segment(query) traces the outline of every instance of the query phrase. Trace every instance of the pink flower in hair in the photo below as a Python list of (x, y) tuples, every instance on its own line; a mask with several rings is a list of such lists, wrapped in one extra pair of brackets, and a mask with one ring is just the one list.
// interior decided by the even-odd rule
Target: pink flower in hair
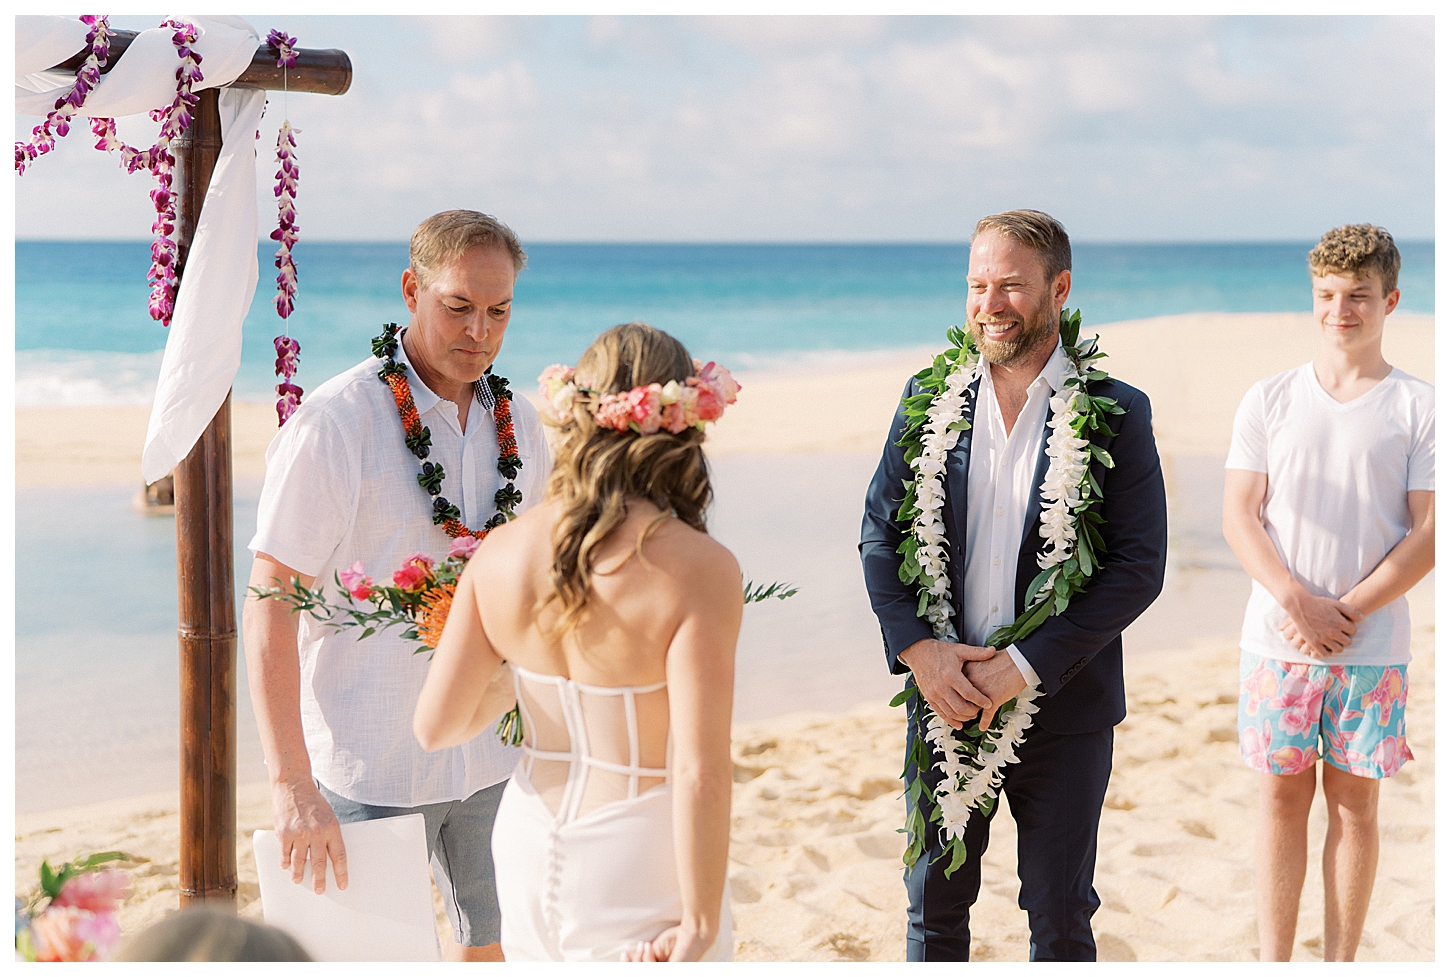
[(656, 382), (645, 387), (635, 387), (622, 396), (629, 406), (630, 420), (638, 425), (641, 433), (649, 435), (658, 431), (662, 420), (660, 412), (662, 386)]
[(736, 403), (737, 395), (741, 387), (733, 378), (727, 369), (711, 361), (698, 371), (701, 384), (711, 389), (727, 405)]
[(679, 389), (678, 403), (682, 410), (683, 419), (686, 427), (695, 426), (699, 423), (700, 419), (697, 412), (699, 395), (699, 389), (688, 382)]
[(599, 406), (595, 414), (596, 423), (601, 427), (622, 431), (628, 431), (631, 418), (631, 409), (629, 403), (624, 399), (613, 394), (606, 394), (601, 397)]
[(542, 389), (546, 387), (552, 388), (557, 385), (561, 385), (572, 381), (573, 371), (570, 367), (560, 364), (553, 364), (548, 367), (539, 375), (538, 381)]
[(694, 412), (698, 420), (704, 422), (716, 421), (723, 413), (725, 408), (725, 402), (715, 389), (708, 386), (701, 386), (696, 389), (698, 395)]
[(662, 407), (661, 426), (671, 434), (678, 434), (690, 426), (686, 418), (682, 402), (677, 401)]

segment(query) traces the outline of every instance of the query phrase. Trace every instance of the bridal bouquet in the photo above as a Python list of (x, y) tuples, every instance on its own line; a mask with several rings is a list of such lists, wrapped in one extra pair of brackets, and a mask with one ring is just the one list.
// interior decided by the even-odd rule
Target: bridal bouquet
[(116, 851), (98, 853), (65, 864), (56, 872), (43, 860), (40, 871), (40, 885), (27, 900), (16, 899), (15, 947), (18, 956), (26, 961), (59, 962), (104, 960), (109, 958), (120, 938), (120, 928), (115, 916), (129, 880), (125, 872), (113, 870), (99, 871), (98, 867), (108, 861), (129, 860), (129, 855)]
[[(403, 626), (402, 638), (418, 643), (413, 653), (433, 652), (440, 641), (459, 579), (467, 563), (481, 542), (479, 538), (467, 534), (455, 538), (441, 563), (420, 552), (406, 558), (402, 567), (393, 573), (391, 584), (377, 584), (366, 572), (361, 560), (334, 575), (339, 602), (329, 601), (322, 587), (307, 589), (295, 576), (288, 587), (249, 587), (256, 598), (282, 600), (296, 612), (305, 613), (334, 629), (359, 628), (358, 640), (395, 626)], [(522, 742), (522, 728), (517, 705), (502, 717), (495, 728), (501, 742), (513, 746)], [(359, 609), (355, 601), (372, 605), (370, 610)]]
[[(455, 537), (446, 557), (439, 563), (423, 553), (413, 553), (392, 576), (392, 584), (379, 584), (367, 575), (361, 561), (334, 575), (339, 601), (329, 601), (322, 587), (308, 589), (295, 576), (287, 587), (249, 587), (249, 591), (257, 598), (282, 600), (296, 613), (305, 613), (335, 630), (360, 629), (358, 640), (395, 626), (406, 627), (401, 636), (418, 644), (413, 653), (433, 652), (440, 641), (459, 579), (465, 566), (480, 544), (480, 539), (469, 534)], [(745, 603), (792, 597), (798, 590), (785, 584), (757, 585), (747, 582), (744, 589)], [(517, 705), (502, 717), (494, 730), (505, 745), (516, 746), (523, 742), (521, 717)], [(370, 610), (359, 609), (355, 601), (372, 605)]]

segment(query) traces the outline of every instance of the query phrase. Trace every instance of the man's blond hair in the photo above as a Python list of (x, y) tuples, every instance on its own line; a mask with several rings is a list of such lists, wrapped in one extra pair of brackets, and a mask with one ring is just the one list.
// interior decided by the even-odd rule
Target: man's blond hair
[(410, 266), (422, 285), (426, 287), (437, 270), (454, 262), (476, 247), (493, 247), (505, 252), (512, 261), (516, 275), (525, 267), (527, 256), (514, 232), (495, 217), (471, 210), (450, 210), (433, 215), (418, 226), (410, 240)]
[(1308, 255), (1309, 266), (1312, 276), (1343, 275), (1359, 279), (1367, 279), (1372, 274), (1379, 279), (1385, 296), (1395, 289), (1401, 264), (1401, 256), (1390, 233), (1383, 228), (1368, 224), (1343, 225), (1326, 233)]
[(1066, 230), (1056, 219), (1041, 211), (1022, 209), (1000, 213), (981, 218), (974, 227), (973, 238), (987, 230), (992, 230), (1007, 236), (1037, 252), (1045, 265), (1049, 283), (1056, 279), (1060, 272), (1072, 270), (1072, 258), (1070, 242)]

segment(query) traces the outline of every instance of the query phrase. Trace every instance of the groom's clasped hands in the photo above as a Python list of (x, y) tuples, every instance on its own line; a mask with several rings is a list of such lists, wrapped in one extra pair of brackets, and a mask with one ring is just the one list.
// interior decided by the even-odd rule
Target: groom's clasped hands
[(922, 639), (901, 652), (898, 659), (910, 668), (920, 691), (935, 714), (943, 718), (953, 729), (960, 729), (980, 714), (982, 728), (990, 726), (998, 708), (1021, 692), (1027, 686), (1022, 674), (1008, 653), (992, 648)]

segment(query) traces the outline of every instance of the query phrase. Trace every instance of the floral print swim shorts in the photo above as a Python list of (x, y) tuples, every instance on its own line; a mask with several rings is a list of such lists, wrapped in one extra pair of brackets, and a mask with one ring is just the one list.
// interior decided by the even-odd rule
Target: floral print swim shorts
[(1408, 687), (1406, 665), (1309, 665), (1264, 658), (1244, 650), (1241, 656), (1238, 730), (1241, 755), (1249, 767), (1264, 774), (1295, 775), (1311, 768), (1319, 758), (1353, 775), (1376, 779), (1394, 776), (1404, 762), (1414, 759), (1405, 736), (1405, 708)]

